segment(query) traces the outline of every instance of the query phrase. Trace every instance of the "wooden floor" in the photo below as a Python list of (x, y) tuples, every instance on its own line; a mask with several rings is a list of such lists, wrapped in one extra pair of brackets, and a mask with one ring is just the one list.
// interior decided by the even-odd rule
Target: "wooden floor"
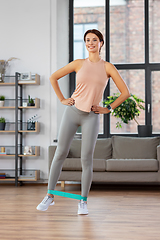
[[(7, 240), (16, 239), (25, 240), (23, 239), (32, 240), (47, 240), (51, 239), (56, 240), (124, 240), (160, 240), (160, 186), (138, 186), (93, 185), (89, 195), (88, 202), (89, 216), (81, 216), (77, 215), (77, 205), (79, 201), (56, 196), (55, 199), (55, 205), (50, 207), (46, 212), (41, 212), (36, 210), (36, 206), (40, 203), (46, 193), (47, 189), (47, 185), (27, 185), (16, 187), (13, 185), (0, 185), (0, 240)], [(64, 190), (76, 194), (80, 194), (80, 185), (67, 185)], [(61, 190), (60, 185), (55, 189)]]

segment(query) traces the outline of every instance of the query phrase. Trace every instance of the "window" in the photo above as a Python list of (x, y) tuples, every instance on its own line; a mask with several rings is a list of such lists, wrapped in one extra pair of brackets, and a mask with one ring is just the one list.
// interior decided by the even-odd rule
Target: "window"
[(118, 5), (112, 5), (115, 1), (110, 0), (110, 61), (115, 64), (116, 63), (144, 63), (144, 0), (125, 1), (125, 5)]
[(152, 121), (153, 129), (153, 133), (158, 133), (156, 134), (160, 133), (160, 122), (159, 118), (160, 114), (160, 95), (159, 91), (160, 87), (160, 71), (154, 71), (151, 73), (152, 85)]
[[(135, 94), (137, 96), (142, 99), (145, 99), (145, 71), (143, 70), (119, 70), (119, 72), (123, 79), (125, 79), (126, 82), (128, 87), (129, 87), (131, 93)], [(116, 127), (116, 122), (120, 120), (111, 115), (110, 118), (111, 118), (110, 123), (110, 133), (113, 134), (125, 134), (129, 133), (136, 134), (137, 132), (137, 124), (134, 120), (129, 122), (130, 123), (126, 124), (122, 123), (122, 128), (118, 129)], [(136, 119), (140, 125), (144, 125), (145, 123), (145, 111), (142, 110), (140, 116)], [(113, 93), (118, 93), (117, 88), (114, 83), (112, 79), (111, 78), (110, 85), (110, 94), (113, 95)]]
[[(160, 17), (159, 13), (160, 5), (160, 0), (101, 0), (97, 1), (93, 0), (70, 0), (70, 16), (74, 16), (70, 24), (71, 34), (74, 25), (74, 34), (70, 35), (70, 52), (72, 52), (73, 46), (78, 49), (69, 60), (77, 59), (79, 55), (82, 58), (86, 58), (85, 48), (82, 43), (83, 37), (80, 41), (80, 32), (84, 34), (85, 24), (97, 24), (97, 28), (104, 34), (105, 42), (101, 58), (114, 64), (129, 87), (131, 93), (136, 95), (145, 101), (145, 111), (142, 111), (139, 118), (138, 117), (139, 124), (152, 124), (154, 136), (160, 132), (159, 123), (160, 100), (159, 97), (160, 61)], [(115, 126), (116, 120), (113, 116), (107, 115), (101, 115), (101, 127), (99, 137), (109, 137), (116, 134), (131, 135), (137, 136), (137, 124), (131, 121), (128, 125), (123, 124), (122, 129), (116, 129)], [(111, 78), (104, 94), (104, 99), (109, 95), (118, 92), (118, 90)], [(75, 78), (71, 77), (70, 84), (71, 93), (75, 86)]]
[(85, 47), (84, 41), (83, 38), (85, 32), (89, 29), (97, 29), (97, 23), (92, 23), (84, 24), (86, 23), (80, 24), (76, 23), (75, 25), (74, 23), (74, 60), (77, 59), (81, 59), (86, 58), (88, 57), (88, 53)]
[[(125, 81), (129, 88), (131, 93), (136, 95), (144, 100), (145, 100), (145, 73), (144, 69), (139, 71), (140, 66), (137, 65), (136, 69), (132, 70), (131, 68), (136, 64), (143, 63), (145, 62), (144, 47), (144, 0), (133, 0), (125, 1), (125, 4), (121, 5), (122, 6), (112, 4), (115, 0), (110, 0), (110, 63), (117, 64), (117, 68), (119, 68), (119, 64), (122, 64), (124, 70), (119, 70), (119, 72)], [(115, 123), (117, 120), (114, 116), (110, 116), (110, 133), (113, 134), (133, 134), (137, 134), (137, 123), (134, 121), (130, 121), (129, 124), (122, 124), (122, 129), (115, 129)], [(110, 85), (110, 94), (118, 92), (115, 85), (111, 78)], [(145, 124), (145, 113), (146, 112), (142, 111), (138, 120), (139, 124)], [(131, 63), (130, 67), (126, 66)]]
[(159, 12), (160, 6), (160, 1), (158, 0), (150, 0), (149, 3), (149, 32), (150, 52), (149, 50), (150, 56), (150, 62), (157, 63), (155, 62), (160, 62), (160, 16)]

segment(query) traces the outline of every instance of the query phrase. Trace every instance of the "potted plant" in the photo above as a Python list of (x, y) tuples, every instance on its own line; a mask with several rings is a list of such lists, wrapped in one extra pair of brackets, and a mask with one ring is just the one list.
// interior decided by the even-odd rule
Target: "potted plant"
[(1, 117), (0, 120), (0, 130), (5, 130), (5, 127), (6, 123), (5, 118)]
[[(120, 118), (123, 123), (128, 124), (129, 122), (129, 121), (133, 120), (137, 123), (138, 127), (138, 135), (142, 137), (151, 136), (152, 134), (152, 126), (150, 125), (139, 125), (139, 124), (136, 118), (140, 115), (141, 110), (145, 110), (145, 107), (141, 104), (144, 104), (144, 101), (136, 96), (137, 95), (130, 94), (132, 95), (116, 108), (114, 110), (112, 113), (116, 118)], [(106, 100), (103, 101), (104, 106), (106, 107), (117, 99), (120, 95), (119, 93), (115, 94), (111, 95), (113, 96), (108, 96)], [(116, 126), (116, 128), (122, 128), (121, 122), (117, 121)]]
[(28, 106), (35, 106), (34, 100), (31, 98), (30, 99), (30, 95), (28, 95)]
[(0, 96), (0, 107), (3, 107), (4, 105), (5, 96)]

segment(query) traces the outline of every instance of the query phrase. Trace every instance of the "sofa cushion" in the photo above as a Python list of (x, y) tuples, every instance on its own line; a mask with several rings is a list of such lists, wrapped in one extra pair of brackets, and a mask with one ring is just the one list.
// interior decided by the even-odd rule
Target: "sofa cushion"
[(106, 171), (124, 171), (128, 172), (129, 171), (133, 172), (134, 171), (138, 172), (147, 171), (158, 171), (158, 161), (155, 159), (109, 159), (107, 160), (106, 161)]
[[(106, 159), (111, 158), (112, 154), (112, 142), (111, 138), (108, 138), (104, 139), (97, 139), (96, 145), (95, 147), (94, 154), (93, 158), (96, 159)], [(74, 139), (71, 144), (68, 156), (68, 158), (80, 158), (81, 156), (81, 139)]]
[(49, 168), (50, 169), (51, 164), (56, 150), (56, 146), (51, 145), (51, 146), (48, 147), (48, 158), (49, 164), (48, 162)]
[(112, 139), (113, 154), (112, 158), (117, 159), (156, 159), (157, 157), (157, 146), (159, 145), (160, 141), (160, 137), (138, 138), (140, 137), (129, 137), (113, 136)]
[(107, 159), (112, 158), (112, 140), (111, 138), (108, 138), (104, 139), (97, 139), (97, 140), (96, 144), (93, 158), (96, 159)]
[[(64, 162), (62, 170), (65, 171), (82, 171), (81, 163), (81, 159), (79, 158), (66, 158)], [(105, 171), (106, 165), (105, 167), (106, 163), (105, 165), (105, 159), (93, 159), (93, 171), (100, 172)]]
[(81, 139), (74, 139), (71, 144), (68, 156), (66, 157), (71, 158), (80, 158), (81, 156)]
[(71, 171), (80, 171), (82, 170), (81, 166), (81, 162), (80, 158), (66, 158), (63, 164), (62, 170), (66, 171), (70, 170)]

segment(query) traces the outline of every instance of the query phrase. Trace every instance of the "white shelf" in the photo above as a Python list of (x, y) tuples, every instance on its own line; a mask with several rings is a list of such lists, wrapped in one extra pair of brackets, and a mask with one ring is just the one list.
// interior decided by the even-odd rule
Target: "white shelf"
[(35, 80), (20, 80), (19, 79), (18, 84), (23, 85), (40, 85), (40, 75), (36, 74), (35, 76)]

